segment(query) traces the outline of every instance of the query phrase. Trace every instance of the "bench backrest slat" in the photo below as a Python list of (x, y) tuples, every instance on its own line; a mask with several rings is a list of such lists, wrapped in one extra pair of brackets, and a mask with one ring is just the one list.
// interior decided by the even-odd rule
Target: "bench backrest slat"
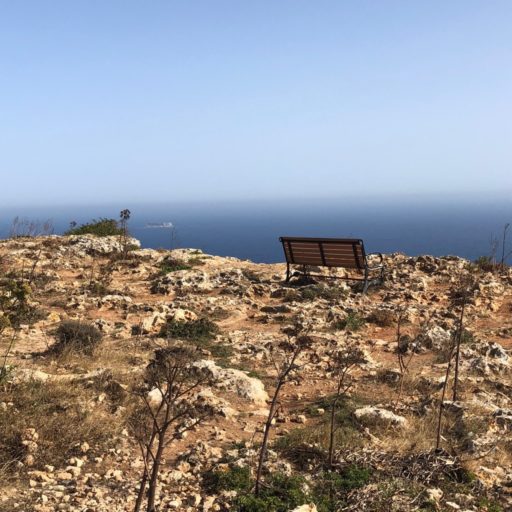
[(355, 269), (364, 270), (366, 263), (366, 258), (363, 241), (359, 239), (312, 238), (298, 237), (280, 237), (282, 243), (287, 263), (295, 264), (334, 267), (357, 268)]

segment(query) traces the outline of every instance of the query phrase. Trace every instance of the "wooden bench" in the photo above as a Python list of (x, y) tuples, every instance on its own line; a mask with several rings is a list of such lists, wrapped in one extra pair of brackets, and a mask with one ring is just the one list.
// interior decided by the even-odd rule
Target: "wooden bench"
[[(280, 240), (283, 246), (287, 264), (286, 281), (291, 279), (291, 265), (302, 265), (302, 273), (306, 276), (310, 276), (309, 267), (313, 266), (322, 267), (334, 267), (352, 269), (360, 273), (362, 277), (348, 277), (328, 276), (315, 274), (320, 277), (336, 277), (342, 279), (363, 281), (363, 294), (367, 291), (369, 285), (376, 281), (383, 281), (385, 268), (382, 253), (374, 253), (366, 254), (363, 241), (358, 239), (317, 238), (297, 237), (281, 237)], [(367, 257), (375, 256), (379, 258), (378, 262), (372, 264)]]

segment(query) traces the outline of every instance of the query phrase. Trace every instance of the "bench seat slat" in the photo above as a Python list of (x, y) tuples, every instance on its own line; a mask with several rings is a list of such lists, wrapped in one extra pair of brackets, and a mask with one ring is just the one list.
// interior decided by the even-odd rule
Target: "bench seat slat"
[[(363, 259), (362, 253), (354, 254), (354, 252), (346, 253), (332, 253), (324, 252), (324, 257), (327, 259), (341, 259), (352, 260), (359, 259)], [(322, 258), (322, 253), (319, 251), (298, 251), (295, 249), (292, 251), (294, 259), (301, 257), (305, 257)]]

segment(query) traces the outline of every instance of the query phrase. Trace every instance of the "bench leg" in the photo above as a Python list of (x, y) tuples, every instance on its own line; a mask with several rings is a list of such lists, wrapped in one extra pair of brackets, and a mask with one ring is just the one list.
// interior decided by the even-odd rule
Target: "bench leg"
[(286, 282), (289, 282), (291, 276), (290, 273), (290, 264), (288, 263), (287, 262), (286, 278)]
[(370, 283), (369, 280), (369, 273), (368, 269), (365, 269), (364, 275), (364, 279), (363, 286), (362, 294), (366, 294), (367, 291)]

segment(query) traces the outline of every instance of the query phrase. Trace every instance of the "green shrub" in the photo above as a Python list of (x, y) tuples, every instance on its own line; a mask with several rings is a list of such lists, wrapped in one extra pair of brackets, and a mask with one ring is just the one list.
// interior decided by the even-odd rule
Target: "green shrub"
[(267, 512), (288, 511), (292, 509), (283, 508), (283, 505), (279, 498), (273, 496), (261, 497), (257, 497), (252, 494), (248, 494), (238, 498), (235, 510), (238, 512)]
[(313, 499), (317, 507), (319, 512), (335, 512), (342, 509), (346, 505), (345, 498), (348, 492), (354, 489), (362, 487), (368, 484), (371, 473), (369, 469), (355, 465), (351, 465), (341, 471), (341, 473), (331, 471), (322, 473), (315, 478), (315, 484), (312, 493)]
[(203, 483), (208, 490), (214, 493), (218, 493), (224, 490), (230, 491), (235, 490), (238, 492), (250, 492), (252, 487), (251, 475), (250, 468), (247, 466), (240, 467), (236, 466), (225, 470), (209, 471), (203, 475)]
[(344, 330), (348, 331), (353, 332), (360, 330), (366, 324), (365, 319), (360, 316), (355, 312), (351, 312), (343, 319), (336, 321), (331, 324), (332, 330)]
[(252, 491), (254, 486), (249, 467), (232, 467), (225, 471), (215, 471), (206, 473), (202, 481), (209, 493), (217, 494), (223, 491), (236, 491), (237, 495), (234, 501), (232, 510), (239, 512), (287, 512), (300, 505), (310, 502), (310, 498), (307, 488), (305, 479), (299, 475), (288, 476), (282, 473), (276, 473), (268, 475), (258, 497), (253, 496)]
[(229, 363), (229, 358), (233, 355), (233, 350), (231, 346), (214, 340), (219, 331), (218, 326), (212, 321), (206, 318), (201, 318), (193, 321), (179, 321), (169, 320), (161, 329), (160, 336), (168, 338), (187, 340), (199, 349), (208, 350), (213, 357), (220, 359), (219, 364), (226, 367)]
[(213, 471), (206, 473), (203, 477), (203, 484), (209, 493), (218, 494), (224, 491), (236, 491), (237, 495), (234, 499), (232, 510), (239, 512), (287, 512), (298, 506), (309, 503), (316, 503), (319, 512), (333, 512), (339, 510), (344, 503), (344, 498), (349, 491), (366, 485), (369, 481), (371, 475), (370, 470), (356, 465), (350, 465), (340, 473), (334, 472), (325, 472), (315, 477), (312, 491), (302, 475), (288, 475), (278, 472), (267, 476), (258, 497), (254, 496), (252, 492), (254, 485), (249, 467), (231, 467), (227, 470)]
[(344, 469), (339, 473), (332, 471), (328, 471), (316, 476), (312, 494), (315, 503), (319, 512), (334, 512), (341, 509), (346, 505), (345, 500), (347, 494), (354, 489), (365, 486), (370, 480), (371, 473), (369, 469), (353, 464)]
[(56, 337), (56, 342), (50, 350), (59, 355), (75, 352), (91, 355), (101, 340), (102, 334), (94, 325), (73, 320), (66, 320), (61, 322), (55, 333)]
[(124, 234), (123, 230), (115, 219), (101, 218), (99, 220), (93, 219), (91, 222), (80, 225), (82, 226), (75, 227), (65, 232), (65, 235), (75, 235), (92, 234), (98, 236), (118, 236)]
[(365, 486), (369, 482), (371, 473), (370, 469), (366, 468), (356, 465), (350, 465), (341, 472), (340, 477), (338, 484), (340, 488), (346, 491)]
[(217, 325), (213, 322), (206, 318), (201, 318), (193, 321), (180, 321), (170, 320), (162, 327), (160, 335), (164, 337), (201, 341), (207, 341), (213, 339), (219, 330)]
[(171, 256), (167, 256), (159, 263), (159, 274), (164, 275), (171, 272), (183, 270), (188, 270), (192, 268), (191, 266), (182, 260), (176, 259)]
[(306, 482), (303, 476), (299, 475), (293, 475), (289, 476), (282, 473), (273, 473), (265, 481), (265, 485), (262, 491), (262, 496), (270, 499), (274, 498), (278, 498), (282, 505), (275, 510), (280, 512), (286, 512), (298, 506), (310, 502), (310, 497), (307, 488)]

